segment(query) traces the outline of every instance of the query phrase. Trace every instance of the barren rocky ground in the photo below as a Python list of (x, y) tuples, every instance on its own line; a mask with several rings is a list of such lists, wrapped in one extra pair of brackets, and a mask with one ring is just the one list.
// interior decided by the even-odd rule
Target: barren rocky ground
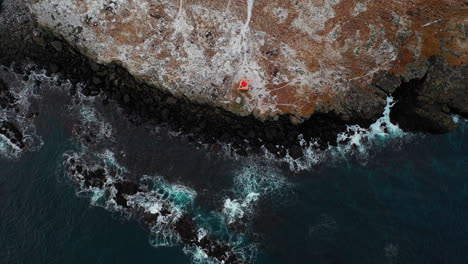
[[(345, 119), (357, 118), (373, 118), (383, 111), (386, 93), (390, 93), (403, 81), (422, 78), (428, 70), (428, 59), (439, 55), (445, 63), (453, 67), (466, 65), (466, 15), (468, 10), (465, 2), (455, 0), (433, 1), (419, 0), (403, 1), (358, 1), (322, 0), (318, 1), (262, 0), (233, 1), (187, 0), (156, 1), (152, 0), (81, 1), (70, 0), (39, 0), (29, 6), (41, 25), (60, 35), (86, 55), (100, 63), (118, 63), (138, 79), (158, 88), (192, 101), (217, 106), (240, 115), (253, 115), (262, 120), (275, 118), (279, 115), (291, 115), (293, 122), (299, 123), (317, 112), (325, 113), (334, 111)], [(249, 79), (252, 87), (248, 92), (239, 92), (237, 88), (241, 79)], [(387, 77), (394, 79), (389, 83), (381, 80)]]

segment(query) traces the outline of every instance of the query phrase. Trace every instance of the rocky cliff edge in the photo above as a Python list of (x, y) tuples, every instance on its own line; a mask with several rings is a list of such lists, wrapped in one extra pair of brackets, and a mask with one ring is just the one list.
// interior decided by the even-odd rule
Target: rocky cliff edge
[[(411, 107), (416, 101), (407, 102), (399, 110), (414, 113), (413, 117), (432, 122), (446, 130), (452, 126), (447, 118), (436, 115), (467, 114), (466, 66), (467, 56), (467, 21), (468, 7), (466, 1), (452, 0), (410, 0), (406, 1), (330, 0), (248, 0), (242, 1), (222, 0), (31, 0), (29, 6), (40, 25), (53, 31), (90, 58), (102, 64), (116, 63), (121, 65), (136, 78), (156, 88), (170, 92), (177, 97), (222, 108), (239, 115), (252, 115), (261, 120), (275, 119), (280, 115), (290, 115), (292, 123), (300, 123), (316, 113), (335, 113), (344, 120), (357, 119), (373, 120), (377, 118), (384, 108), (386, 95), (393, 93), (413, 80), (426, 80), (424, 90), (413, 88), (426, 96), (417, 102), (426, 107)], [(238, 91), (239, 82), (242, 78), (250, 80), (250, 89), (246, 92)], [(453, 87), (456, 82), (455, 100), (440, 86)], [(434, 115), (421, 113), (421, 109), (439, 111)], [(426, 106), (433, 103), (432, 98), (438, 98), (435, 108)], [(450, 73), (436, 75), (442, 68)], [(438, 63), (432, 63), (429, 59), (435, 55)], [(404, 118), (405, 114), (395, 114), (395, 118)], [(400, 90), (399, 94), (409, 94)]]

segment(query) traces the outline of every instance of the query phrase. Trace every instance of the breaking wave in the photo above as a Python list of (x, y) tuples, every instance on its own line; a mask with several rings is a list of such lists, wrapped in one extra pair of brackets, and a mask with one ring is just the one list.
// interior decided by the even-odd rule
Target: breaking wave
[[(400, 146), (405, 142), (411, 140), (412, 134), (404, 132), (396, 125), (391, 122), (390, 117), (390, 112), (395, 103), (393, 97), (389, 96), (386, 101), (386, 105), (382, 116), (367, 128), (363, 128), (358, 125), (348, 125), (346, 131), (337, 135), (337, 142), (336, 146), (330, 146), (325, 150), (318, 150), (316, 142), (307, 143), (301, 134), (299, 138), (304, 149), (304, 156), (296, 160), (288, 155), (280, 161), (288, 163), (291, 171), (297, 172), (312, 169), (323, 162), (341, 162), (353, 158), (362, 164), (366, 164), (371, 157), (372, 154), (370, 150), (375, 151), (390, 144), (394, 147)], [(266, 157), (269, 159), (274, 159), (273, 155), (267, 153)]]
[(228, 224), (232, 224), (243, 219), (247, 216), (251, 216), (254, 211), (254, 207), (256, 203), (261, 197), (274, 194), (277, 197), (281, 196), (285, 193), (285, 189), (291, 187), (291, 185), (278, 169), (267, 165), (259, 165), (252, 161), (250, 161), (248, 165), (241, 168), (236, 174), (233, 181), (232, 196), (224, 200), (223, 213), (225, 216)]
[[(170, 184), (161, 177), (155, 177), (143, 176), (142, 181), (147, 192), (140, 192), (129, 200), (130, 205), (134, 204), (143, 208), (144, 208), (145, 212), (151, 214), (159, 214), (162, 216), (160, 220), (151, 227), (150, 242), (154, 247), (169, 246), (174, 246), (181, 242), (180, 238), (178, 236), (174, 231), (167, 227), (173, 224), (178, 220), (193, 207), (197, 193), (193, 190), (185, 186), (177, 184)], [(168, 214), (164, 216), (164, 210), (168, 210)]]
[(63, 84), (59, 83), (56, 78), (48, 76), (43, 72), (32, 71), (35, 65), (28, 65), (24, 74), (16, 73), (12, 67), (0, 66), (0, 156), (7, 158), (19, 158), (24, 151), (33, 152), (39, 150), (43, 144), (42, 138), (36, 132), (36, 127), (34, 122), (39, 113), (30, 108), (32, 101), (41, 97), (41, 91), (44, 85), (51, 86), (62, 86)]
[(85, 145), (91, 145), (105, 141), (109, 143), (114, 141), (114, 138), (112, 136), (112, 127), (110, 123), (104, 121), (101, 115), (91, 106), (87, 105), (79, 106), (79, 122), (76, 123), (73, 128), (73, 131), (75, 138)]
[(107, 150), (102, 153), (76, 152), (64, 153), (64, 165), (68, 178), (79, 186), (77, 194), (81, 197), (85, 197), (89, 199), (92, 205), (102, 207), (113, 212), (118, 212), (128, 219), (134, 218), (148, 224), (151, 234), (150, 242), (154, 246), (174, 246), (181, 242), (175, 230), (175, 224), (192, 205), (196, 196), (196, 192), (184, 186), (168, 183), (161, 177), (143, 176), (139, 182), (132, 182), (125, 179), (129, 172), (117, 163), (113, 152)]
[(395, 103), (392, 97), (388, 97), (386, 106), (382, 117), (380, 118), (366, 129), (362, 128), (358, 125), (348, 126), (347, 131), (342, 133), (337, 136), (338, 147), (332, 148), (332, 153), (336, 155), (340, 155), (345, 159), (347, 154), (353, 154), (358, 156), (361, 161), (366, 161), (369, 156), (369, 149), (378, 147), (387, 144), (389, 139), (394, 139), (401, 138), (408, 134), (404, 132), (396, 125), (391, 123), (390, 118), (390, 112)]

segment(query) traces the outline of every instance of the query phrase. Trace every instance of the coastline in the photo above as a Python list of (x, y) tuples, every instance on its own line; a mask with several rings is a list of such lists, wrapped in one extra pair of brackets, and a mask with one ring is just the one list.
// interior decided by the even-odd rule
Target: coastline
[[(294, 159), (301, 157), (303, 152), (299, 135), (309, 143), (314, 142), (317, 148), (324, 149), (331, 145), (337, 145), (337, 135), (345, 131), (348, 125), (357, 125), (367, 127), (381, 117), (384, 110), (386, 97), (394, 95), (398, 102), (390, 114), (391, 118), (405, 130), (433, 133), (444, 133), (455, 129), (456, 125), (451, 119), (451, 114), (457, 114), (467, 118), (468, 114), (467, 110), (460, 107), (447, 107), (443, 102), (458, 99), (462, 105), (466, 97), (466, 78), (467, 66), (447, 66), (442, 59), (435, 57), (430, 59), (425, 66), (413, 70), (414, 79), (402, 80), (394, 76), (386, 75), (380, 76), (375, 83), (376, 90), (381, 94), (383, 104), (369, 112), (374, 113), (364, 117), (358, 108), (355, 116), (347, 117), (336, 114), (333, 110), (326, 113), (317, 112), (303, 122), (291, 122), (294, 117), (289, 115), (281, 115), (273, 120), (259, 120), (252, 115), (240, 116), (218, 107), (195, 103), (183, 97), (178, 97), (137, 80), (123, 68), (116, 64), (100, 65), (81, 54), (71, 45), (52, 32), (39, 27), (29, 13), (24, 3), (13, 3), (6, 1), (6, 9), (15, 7), (16, 13), (1, 14), (7, 22), (2, 25), (0, 40), (0, 64), (7, 66), (13, 64), (20, 73), (22, 66), (33, 63), (39, 68), (71, 80), (74, 84), (83, 83), (85, 88), (79, 92), (87, 96), (104, 95), (103, 105), (112, 100), (117, 102), (131, 121), (137, 124), (166, 125), (172, 131), (186, 135), (193, 141), (207, 143), (209, 151), (217, 151), (221, 148), (217, 142), (228, 143), (233, 151), (239, 155), (257, 154), (263, 147), (278, 157), (290, 156)], [(432, 89), (433, 83), (448, 75), (455, 76), (452, 81), (457, 85), (449, 95), (439, 88)], [(358, 96), (351, 94), (357, 102), (364, 100)], [(423, 94), (428, 98), (424, 100), (415, 100)]]

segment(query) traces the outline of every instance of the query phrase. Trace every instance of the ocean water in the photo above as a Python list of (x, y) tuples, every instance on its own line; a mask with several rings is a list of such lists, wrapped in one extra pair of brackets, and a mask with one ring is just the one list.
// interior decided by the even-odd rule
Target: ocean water
[[(115, 105), (102, 106), (100, 97), (87, 98), (73, 92), (75, 88), (69, 83), (47, 75), (31, 66), (32, 73), (25, 78), (6, 68), (0, 68), (0, 77), (10, 86), (17, 101), (17, 110), (0, 109), (0, 119), (16, 123), (26, 137), (26, 149), (20, 150), (0, 136), (0, 263), (217, 263), (199, 248), (184, 246), (170, 225), (188, 212), (198, 225), (198, 237), (213, 236), (225, 242), (248, 263), (268, 264), (307, 263), (468, 263), (468, 174), (467, 121), (459, 119), (460, 127), (447, 135), (425, 135), (404, 133), (387, 119), (394, 100), (389, 97), (387, 108), (380, 119), (368, 129), (350, 125), (347, 132), (338, 136), (339, 145), (320, 152), (308, 147), (304, 157), (297, 161), (287, 158), (277, 160), (269, 155), (244, 158), (233, 156), (227, 152), (210, 153), (163, 127), (136, 127), (125, 119)], [(168, 207), (169, 217), (148, 227), (139, 223), (130, 210), (119, 207), (112, 193), (121, 179), (132, 179), (147, 190), (127, 197), (132, 208), (141, 208), (150, 214)], [(88, 188), (81, 174), (70, 170), (71, 158), (87, 168), (101, 168), (105, 175), (105, 184), (99, 187)]]

